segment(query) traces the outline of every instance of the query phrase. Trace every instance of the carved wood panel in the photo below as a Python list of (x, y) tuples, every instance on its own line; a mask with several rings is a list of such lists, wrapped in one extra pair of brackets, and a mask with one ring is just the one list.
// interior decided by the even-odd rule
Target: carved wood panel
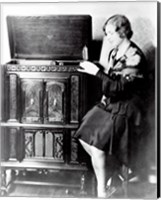
[(22, 122), (27, 123), (42, 123), (42, 102), (43, 86), (43, 82), (42, 80), (34, 79), (21, 79), (21, 83), (22, 101)]
[(31, 129), (33, 130), (25, 130), (24, 133), (24, 149), (25, 155), (24, 157), (28, 159), (37, 159), (35, 158), (41, 159), (45, 159), (54, 161), (59, 162), (64, 162), (64, 157), (65, 159), (64, 152), (64, 134), (65, 134), (63, 130), (46, 130), (48, 129), (42, 130), (35, 130)]
[(24, 136), (25, 140), (25, 147), (24, 145), (25, 151), (25, 158), (28, 158), (36, 156), (35, 155), (34, 143), (34, 139), (35, 135), (33, 131), (26, 131), (25, 134), (25, 138)]
[(54, 135), (54, 145), (53, 143), (54, 149), (54, 155), (53, 155), (55, 160), (63, 161), (64, 159), (64, 151), (63, 147), (64, 145), (64, 141), (63, 137), (64, 139), (63, 133), (59, 132), (55, 132)]
[(66, 112), (66, 94), (67, 96), (66, 89), (66, 85), (65, 81), (53, 80), (46, 82), (45, 92), (44, 107), (44, 119), (45, 123), (54, 123), (56, 122), (61, 123), (65, 122)]
[(38, 78), (22, 78), (17, 75), (9, 74), (9, 86), (10, 90), (9, 95), (9, 119), (15, 121), (20, 118), (20, 122), (25, 123), (68, 123), (68, 122), (73, 123), (78, 123), (81, 109), (80, 101), (81, 101), (80, 87), (80, 83), (79, 76), (74, 74), (69, 77), (48, 79)]

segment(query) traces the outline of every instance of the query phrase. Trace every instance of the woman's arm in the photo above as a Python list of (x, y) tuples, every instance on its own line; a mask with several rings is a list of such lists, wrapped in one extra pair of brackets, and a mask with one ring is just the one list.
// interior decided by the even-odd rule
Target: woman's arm
[(105, 96), (110, 97), (116, 97), (120, 95), (122, 95), (126, 93), (131, 93), (139, 89), (140, 84), (142, 83), (144, 78), (142, 73), (141, 70), (143, 64), (142, 59), (140, 55), (138, 55), (140, 58), (137, 63), (135, 61), (135, 65), (131, 66), (127, 66), (125, 61), (124, 66), (124, 68), (119, 71), (112, 71), (114, 72), (110, 74), (106, 74), (103, 70), (99, 70), (96, 75), (98, 77), (102, 80), (102, 89)]

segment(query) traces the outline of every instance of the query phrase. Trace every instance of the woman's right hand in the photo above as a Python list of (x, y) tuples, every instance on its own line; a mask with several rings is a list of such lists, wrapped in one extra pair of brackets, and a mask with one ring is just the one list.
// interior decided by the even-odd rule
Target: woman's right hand
[(99, 68), (93, 63), (89, 61), (84, 61), (79, 64), (80, 66), (80, 68), (78, 68), (79, 73), (80, 72), (87, 73), (92, 75), (96, 75), (97, 71), (98, 73)]

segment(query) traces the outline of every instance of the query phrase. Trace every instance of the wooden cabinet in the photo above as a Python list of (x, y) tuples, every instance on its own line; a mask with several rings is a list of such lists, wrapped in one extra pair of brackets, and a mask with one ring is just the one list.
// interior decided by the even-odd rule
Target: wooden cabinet
[[(80, 123), (83, 116), (96, 100), (95, 98), (91, 97), (91, 87), (96, 89), (99, 85), (93, 77), (77, 72), (77, 66), (55, 66), (47, 65), (41, 66), (44, 71), (38, 71), (40, 66), (36, 66), (33, 71), (33, 65), (24, 65), (23, 67), (17, 64), (7, 64), (3, 66), (4, 73), (4, 86), (2, 90), (5, 100), (3, 101), (2, 126), (1, 134), (2, 158), (1, 162), (2, 170), (2, 179), (6, 178), (5, 174), (7, 169), (11, 169), (14, 175), (12, 179), (14, 180), (12, 184), (40, 184), (58, 186), (64, 188), (64, 191), (70, 189), (77, 188), (77, 195), (82, 193), (91, 196), (95, 196), (95, 179), (92, 170), (89, 165), (90, 160), (88, 156), (74, 137), (74, 135)], [(53, 175), (64, 173), (63, 180), (58, 179), (56, 183)], [(71, 177), (72, 182), (69, 184), (64, 181), (65, 176), (68, 176), (66, 180)], [(8, 186), (4, 180), (2, 190)], [(42, 174), (47, 176), (44, 183), (42, 179)], [(52, 66), (55, 71), (48, 71)], [(34, 173), (30, 180), (30, 172)], [(78, 175), (74, 176), (76, 172)]]
[[(1, 83), (2, 98), (1, 149), (1, 175), (2, 181), (1, 193), (4, 195), (8, 190), (8, 186), (13, 184), (36, 185), (59, 187), (65, 191), (76, 189), (76, 197), (82, 194), (86, 194), (90, 196), (95, 196), (95, 179), (90, 164), (90, 160), (88, 156), (74, 137), (74, 135), (79, 126), (83, 116), (97, 100), (100, 94), (96, 92), (101, 88), (95, 77), (80, 73), (77, 70), (79, 63), (85, 56), (84, 47), (90, 47), (91, 33), (91, 16), (62, 16), (26, 17), (19, 17), (11, 16), (7, 18), (11, 55), (12, 60), (5, 65), (1, 66), (2, 76)], [(11, 180), (7, 182), (7, 170), (11, 169)]]

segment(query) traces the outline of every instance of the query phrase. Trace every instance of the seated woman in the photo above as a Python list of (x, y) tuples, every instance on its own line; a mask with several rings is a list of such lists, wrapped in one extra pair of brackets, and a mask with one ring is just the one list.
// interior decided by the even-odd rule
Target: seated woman
[(140, 125), (141, 119), (141, 103), (140, 96), (144, 78), (144, 74), (145, 60), (142, 51), (130, 40), (133, 34), (129, 20), (124, 15), (114, 15), (108, 19), (104, 25), (103, 29), (109, 43), (111, 43), (113, 47), (108, 56), (108, 63), (106, 67), (99, 67), (95, 64), (89, 61), (85, 61), (79, 64), (83, 68), (78, 71), (95, 75), (102, 80), (102, 100), (96, 105), (85, 115), (79, 128), (75, 135), (79, 140), (83, 147), (90, 156), (93, 168), (96, 176), (97, 184), (97, 193), (98, 197), (107, 197), (106, 192), (106, 169), (108, 164), (106, 161), (107, 153), (115, 155), (118, 160), (128, 165), (128, 159), (127, 155), (130, 155), (130, 147), (128, 142), (129, 134), (133, 133), (136, 127)]

